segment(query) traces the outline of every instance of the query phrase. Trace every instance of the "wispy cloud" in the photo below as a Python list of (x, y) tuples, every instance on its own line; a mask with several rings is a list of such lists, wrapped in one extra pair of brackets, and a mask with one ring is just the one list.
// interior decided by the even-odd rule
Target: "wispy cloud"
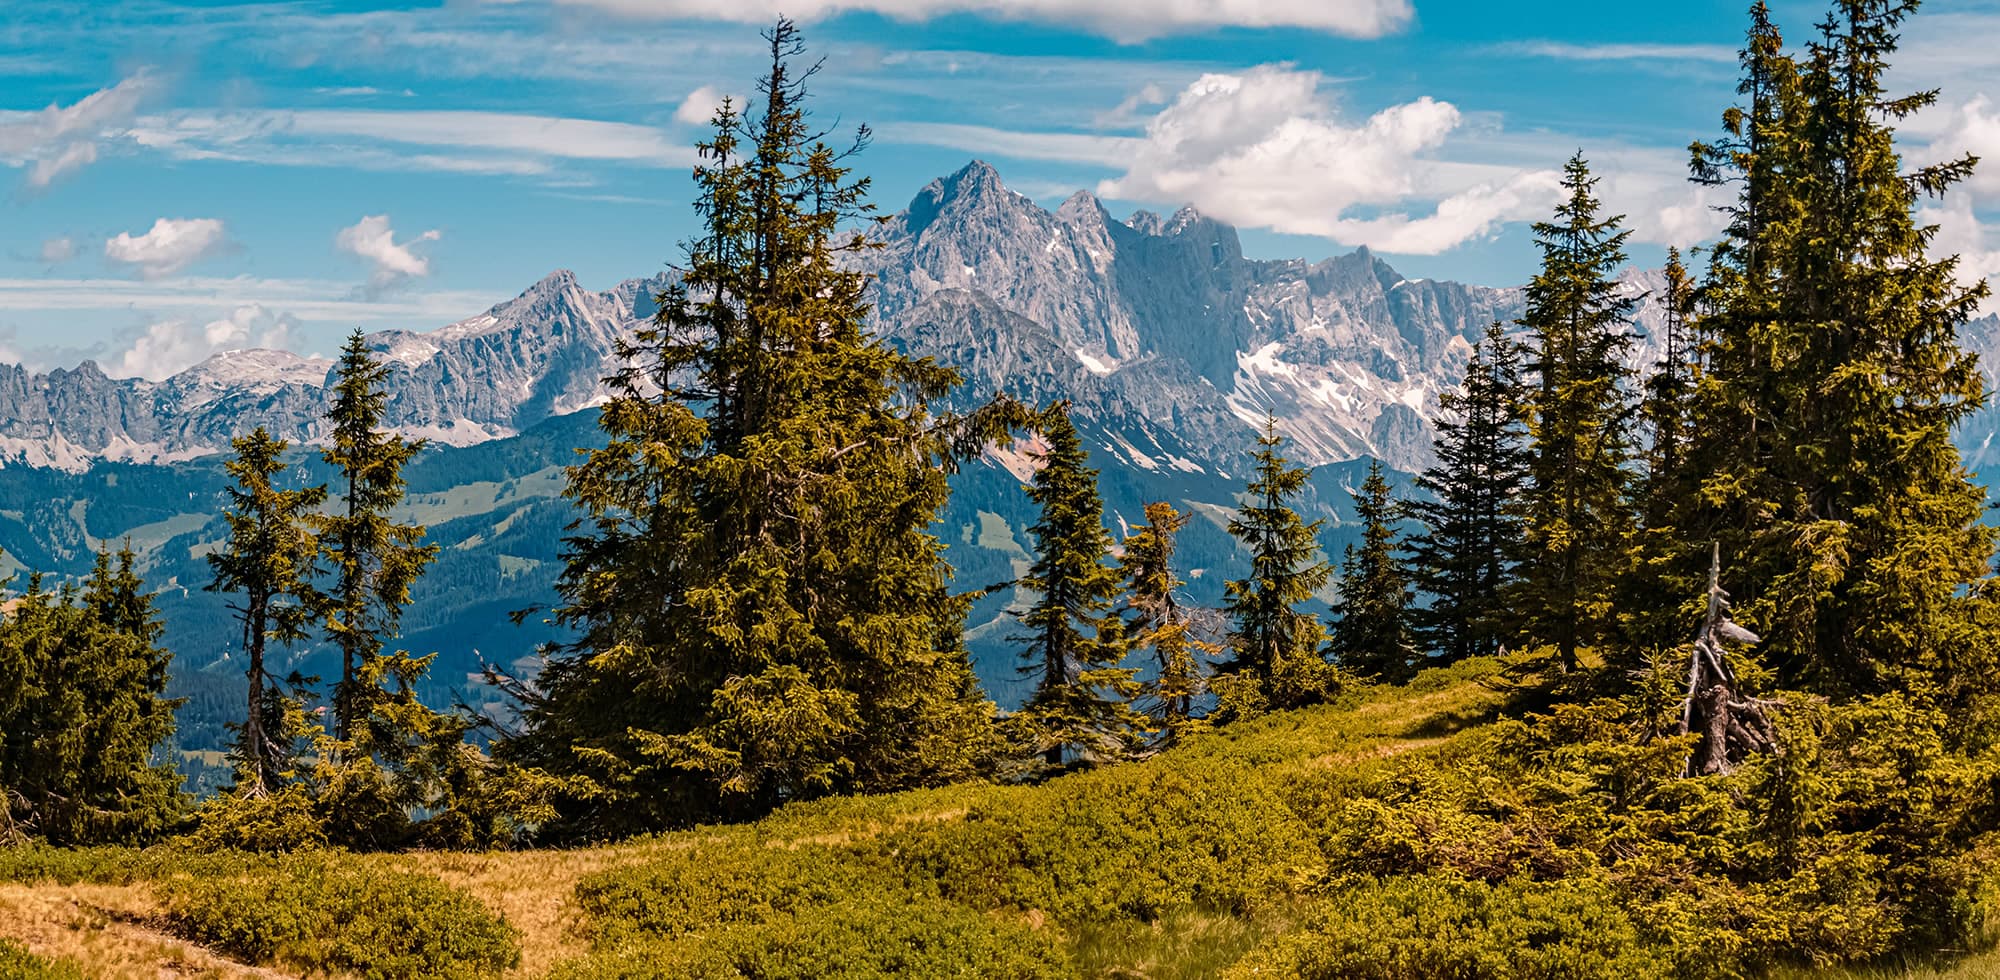
[(111, 87), (90, 94), (69, 105), (52, 104), (36, 111), (0, 110), (0, 160), (28, 170), (26, 183), (32, 190), (46, 187), (57, 179), (98, 160), (100, 145), (126, 137), (126, 128), (143, 103), (161, 87), (158, 77), (149, 71), (139, 71)]
[(0, 279), (0, 311), (23, 311), (44, 313), (97, 312), (122, 315), (134, 310), (180, 319), (222, 315), (247, 304), (285, 310), (303, 322), (362, 323), (430, 329), (487, 308), (506, 296), (496, 291), (413, 290), (375, 301), (355, 297), (352, 281), (239, 277), (181, 277), (152, 281), (109, 278), (28, 278)]
[(1736, 63), (1739, 50), (1727, 44), (1608, 43), (1591, 44), (1536, 40), (1497, 44), (1495, 50), (1505, 53), (1553, 59), (1581, 61), (1616, 61), (1653, 60), (1695, 62)]
[(588, 7), (624, 16), (662, 19), (692, 17), (740, 23), (767, 23), (781, 14), (806, 22), (853, 12), (868, 12), (905, 20), (924, 20), (951, 14), (969, 13), (1003, 20), (1040, 22), (1077, 27), (1127, 42), (1216, 27), (1300, 28), (1356, 38), (1376, 38), (1402, 30), (1414, 15), (1408, 0), (556, 0), (563, 4)]
[(1045, 132), (1024, 132), (979, 125), (954, 123), (911, 122), (885, 124), (877, 132), (884, 141), (944, 147), (1006, 158), (1090, 163), (1111, 166), (1127, 163), (1143, 141), (1136, 138), (1077, 133)]
[[(690, 147), (670, 140), (656, 128), (637, 124), (552, 116), (461, 110), (305, 110), (189, 111), (149, 116), (136, 121), (132, 135), (141, 145), (184, 158), (234, 160), (285, 166), (328, 166), (526, 176), (551, 173), (557, 161), (609, 163), (650, 169), (688, 166), (696, 159)], [(432, 152), (411, 152), (409, 147), (421, 147)]]

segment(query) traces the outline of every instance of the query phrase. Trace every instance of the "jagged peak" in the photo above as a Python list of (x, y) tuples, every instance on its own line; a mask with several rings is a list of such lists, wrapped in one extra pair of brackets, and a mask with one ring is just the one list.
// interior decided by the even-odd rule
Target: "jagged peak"
[(559, 268), (553, 271), (531, 286), (522, 295), (523, 297), (539, 295), (554, 295), (579, 286), (575, 275), (571, 270)]
[(1171, 218), (1167, 221), (1161, 233), (1169, 235), (1176, 234), (1195, 224), (1207, 221), (1206, 217), (1191, 205), (1185, 205), (1175, 211)]
[(1110, 218), (1100, 201), (1088, 191), (1078, 190), (1065, 199), (1055, 212), (1058, 218), (1071, 221), (1085, 219), (1101, 224), (1109, 222)]
[(1165, 223), (1163, 218), (1157, 213), (1143, 209), (1134, 211), (1123, 223), (1134, 230), (1149, 236), (1157, 236), (1163, 233)]

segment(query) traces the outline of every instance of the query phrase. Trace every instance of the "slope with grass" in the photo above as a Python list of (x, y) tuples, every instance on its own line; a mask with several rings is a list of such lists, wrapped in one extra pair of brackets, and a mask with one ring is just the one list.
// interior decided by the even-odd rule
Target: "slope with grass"
[[(1583, 764), (1560, 772), (1574, 799), (1558, 808), (1503, 785), (1521, 766), (1509, 756), (1554, 722), (1511, 719), (1524, 708), (1492, 661), (1427, 672), (1407, 688), (1357, 691), (1340, 704), (1266, 716), (1191, 740), (1146, 761), (1026, 786), (973, 785), (791, 806), (758, 823), (695, 830), (585, 849), (474, 854), (264, 856), (125, 849), (0, 851), (0, 977), (345, 975), (391, 977), (1150, 977), (1583, 977), (1714, 976), (1971, 978), (2000, 975), (2000, 957), (1939, 948), (1934, 959), (1901, 951), (1849, 970), (1811, 966), (1812, 951), (1857, 931), (1856, 909), (1829, 900), (1787, 940), (1763, 920), (1714, 918), (1728, 881), (1693, 860), (1683, 889), (1712, 899), (1705, 907), (1648, 893), (1602, 854), (1651, 854), (1632, 840), (1594, 851), (1579, 844), (1593, 820)], [(1475, 798), (1447, 792), (1458, 778), (1494, 780)]]

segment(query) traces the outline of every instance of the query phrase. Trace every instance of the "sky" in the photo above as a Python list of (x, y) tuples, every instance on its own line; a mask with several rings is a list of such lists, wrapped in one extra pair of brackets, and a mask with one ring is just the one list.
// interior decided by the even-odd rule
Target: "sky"
[[(598, 290), (667, 267), (692, 229), (689, 168), (716, 101), (751, 92), (766, 56), (759, 33), (781, 12), (800, 21), (821, 69), (811, 88), (816, 119), (844, 129), (866, 122), (876, 139), (856, 163), (884, 211), (899, 211), (924, 184), (977, 158), (993, 163), (1009, 186), (1050, 206), (1079, 189), (1097, 194), (1115, 215), (1188, 206), (1238, 226), (1253, 257), (1319, 259), (1369, 246), (1407, 276), (1518, 285), (1537, 262), (1529, 223), (1550, 210), (1556, 170), (1579, 150), (1603, 178), (1602, 196), (1634, 232), (1633, 262), (1657, 266), (1667, 245), (1696, 246), (1716, 232), (1715, 194), (1685, 181), (1688, 142), (1713, 137), (1732, 98), (1747, 1), (1628, 4), (1470, 0), (463, 0), (426, 4), (6, 0), (0, 4), (0, 360), (43, 370), (93, 360), (110, 375), (163, 378), (220, 350), (267, 346), (323, 355), (350, 329), (431, 329), (478, 313), (561, 267)], [(1907, 22), (1891, 86), (1942, 91), (1938, 105), (1903, 124), (1900, 146), (1912, 164), (1977, 152), (1993, 161), (1975, 180), (1923, 210), (1970, 279), (2000, 267), (2000, 0), (1932, 0)], [(1788, 39), (1806, 38), (1824, 5), (1774, 2)]]

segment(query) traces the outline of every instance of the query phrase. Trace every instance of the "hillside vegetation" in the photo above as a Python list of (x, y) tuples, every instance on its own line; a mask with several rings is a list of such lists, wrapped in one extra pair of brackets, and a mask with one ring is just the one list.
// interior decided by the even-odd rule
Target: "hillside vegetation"
[[(13, 848), (0, 856), (0, 977), (151, 976), (169, 968), (207, 976), (301, 975), (508, 977), (1330, 977), (1983, 977), (2000, 968), (2000, 957), (1940, 948), (1938, 963), (1894, 963), (1853, 972), (1812, 970), (1812, 959), (1867, 958), (1937, 911), (1900, 907), (1884, 869), (1828, 833), (1801, 844), (1818, 853), (1803, 872), (1772, 884), (1734, 881), (1725, 868), (1754, 854), (1675, 855), (1671, 824), (1727, 827), (1749, 815), (1730, 801), (1744, 787), (1780, 777), (1775, 765), (1754, 763), (1722, 785), (1675, 780), (1686, 740), (1642, 744), (1608, 736), (1583, 757), (1537, 758), (1536, 739), (1580, 716), (1520, 714), (1499, 661), (1485, 659), (1424, 673), (1406, 688), (1371, 688), (1337, 704), (1279, 713), (1192, 740), (1146, 761), (1025, 786), (974, 785), (791, 805), (762, 820), (574, 850), (360, 855), (328, 850), (276, 857), (174, 850)], [(1957, 894), (1953, 915), (1987, 915), (1975, 887)], [(1718, 852), (1754, 847), (1742, 828), (1703, 845)]]

